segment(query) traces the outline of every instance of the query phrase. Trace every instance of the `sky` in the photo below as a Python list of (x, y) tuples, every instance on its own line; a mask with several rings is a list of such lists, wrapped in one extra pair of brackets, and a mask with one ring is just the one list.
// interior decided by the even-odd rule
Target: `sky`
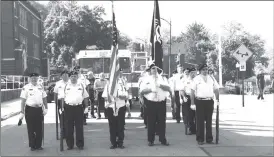
[[(221, 26), (232, 21), (241, 23), (244, 27), (244, 29), (254, 34), (259, 34), (266, 43), (266, 49), (273, 49), (273, 13), (274, 1), (159, 1), (160, 15), (163, 18), (169, 21), (171, 18), (172, 26), (172, 36), (178, 36), (183, 31), (185, 31), (187, 26), (195, 21), (204, 24), (208, 28), (211, 33), (222, 33), (220, 30)], [(133, 39), (140, 38), (149, 40), (153, 12), (154, 2), (152, 1), (114, 1), (114, 7), (116, 18), (117, 28), (123, 33)], [(78, 4), (83, 5), (87, 5), (91, 7), (98, 5), (103, 6), (105, 9), (107, 14), (104, 18), (107, 20), (111, 20), (112, 5), (110, 1), (77, 1)], [(161, 25), (161, 30), (169, 30), (169, 25), (162, 20)], [(47, 1), (38, 1), (39, 3), (46, 4), (49, 2)]]

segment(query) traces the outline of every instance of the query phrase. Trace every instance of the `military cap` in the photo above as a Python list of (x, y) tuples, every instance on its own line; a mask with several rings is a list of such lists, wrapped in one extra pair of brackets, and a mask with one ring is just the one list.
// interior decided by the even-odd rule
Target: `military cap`
[(40, 75), (37, 73), (31, 73), (30, 72), (29, 77), (38, 77)]
[(196, 68), (191, 68), (189, 71), (189, 72), (196, 71)]
[(207, 64), (203, 64), (199, 65), (199, 66), (198, 70), (201, 71), (203, 69), (208, 67)]
[(76, 71), (71, 71), (69, 74), (69, 76), (76, 75), (78, 75), (78, 72)]
[(61, 76), (64, 74), (69, 74), (70, 72), (66, 70), (64, 70), (61, 72)]

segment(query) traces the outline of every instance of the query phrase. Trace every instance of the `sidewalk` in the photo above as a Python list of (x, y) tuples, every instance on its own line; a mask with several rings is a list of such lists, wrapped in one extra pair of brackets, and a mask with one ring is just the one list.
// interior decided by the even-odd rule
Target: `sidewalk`
[(1, 103), (1, 121), (4, 120), (5, 120), (20, 113), (21, 109), (21, 103), (20, 99), (14, 99), (16, 100), (12, 100), (4, 102)]

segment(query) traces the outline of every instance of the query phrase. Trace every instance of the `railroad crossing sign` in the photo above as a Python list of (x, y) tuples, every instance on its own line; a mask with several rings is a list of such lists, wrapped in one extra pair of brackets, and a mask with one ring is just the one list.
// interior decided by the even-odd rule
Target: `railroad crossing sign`
[(240, 64), (247, 61), (252, 55), (253, 53), (243, 44), (232, 54), (234, 58), (240, 62)]

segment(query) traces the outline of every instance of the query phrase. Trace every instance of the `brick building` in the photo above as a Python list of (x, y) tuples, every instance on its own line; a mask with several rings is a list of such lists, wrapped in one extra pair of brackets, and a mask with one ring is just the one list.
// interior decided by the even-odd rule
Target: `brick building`
[(47, 56), (43, 49), (43, 23), (40, 14), (29, 2), (25, 1), (1, 1), (1, 23), (2, 27), (1, 32), (2, 32), (1, 39), (2, 44), (1, 57), (1, 67), (2, 75), (26, 75), (31, 72), (37, 72), (43, 76), (47, 76)]

